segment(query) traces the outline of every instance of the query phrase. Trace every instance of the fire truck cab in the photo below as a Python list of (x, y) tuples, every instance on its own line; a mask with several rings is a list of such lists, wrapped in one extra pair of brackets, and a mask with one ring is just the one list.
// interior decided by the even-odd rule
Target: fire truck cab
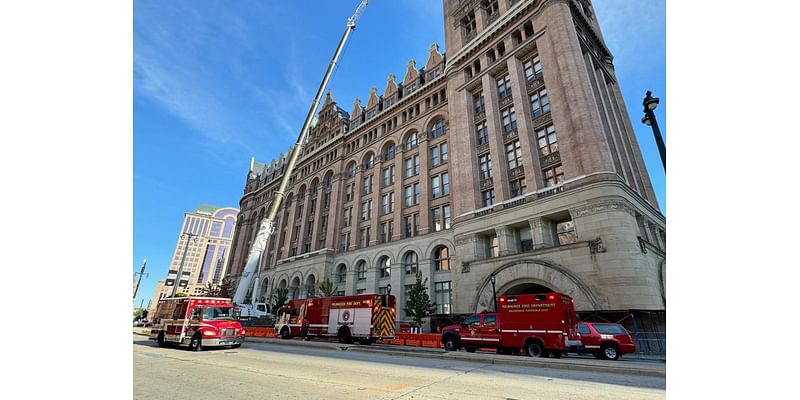
[(380, 339), (394, 339), (396, 322), (395, 297), (391, 295), (364, 294), (348, 296), (320, 297), (292, 300), (279, 310), (273, 332), (284, 339), (289, 339), (295, 336), (300, 336), (306, 339), (313, 337), (336, 337), (342, 343), (352, 343), (354, 340), (361, 344), (371, 344)]
[(559, 293), (504, 295), (498, 297), (499, 312), (485, 312), (469, 316), (459, 325), (450, 325), (442, 329), (441, 341), (447, 351), (455, 351), (462, 347), (469, 352), (473, 352), (480, 348), (495, 348), (499, 353), (508, 354), (523, 348), (530, 357), (551, 356), (558, 358), (569, 348), (580, 344), (580, 338), (577, 329), (577, 317), (571, 296)]
[(174, 297), (159, 300), (149, 339), (156, 340), (161, 347), (171, 344), (188, 347), (196, 352), (204, 347), (229, 346), (235, 348), (240, 347), (244, 340), (244, 330), (238, 320), (237, 309), (230, 299), (224, 298), (200, 297)]

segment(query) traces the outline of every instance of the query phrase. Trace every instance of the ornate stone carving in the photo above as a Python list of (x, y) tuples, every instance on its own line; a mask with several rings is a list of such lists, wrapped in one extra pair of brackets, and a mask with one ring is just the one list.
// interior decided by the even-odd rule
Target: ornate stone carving
[(461, 264), (461, 273), (469, 273), (470, 271), (470, 262), (468, 261), (463, 261)]
[(569, 210), (573, 219), (595, 214), (612, 211), (623, 211), (628, 213), (633, 216), (635, 216), (635, 212), (632, 206), (625, 200), (620, 199), (618, 200), (604, 200), (584, 206), (573, 208)]
[(607, 251), (602, 242), (602, 238), (598, 237), (596, 239), (588, 241), (588, 243), (590, 250), (590, 254), (603, 253)]

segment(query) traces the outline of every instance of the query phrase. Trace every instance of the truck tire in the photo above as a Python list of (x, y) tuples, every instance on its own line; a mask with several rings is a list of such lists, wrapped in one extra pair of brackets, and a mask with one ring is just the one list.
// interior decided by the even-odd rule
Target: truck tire
[(291, 338), (291, 335), (288, 327), (285, 326), (281, 329), (280, 334), (281, 339), (287, 340)]
[(349, 329), (345, 326), (341, 328), (340, 329), (337, 336), (339, 341), (339, 343), (348, 344), (352, 344), (352, 337)]
[(601, 354), (604, 359), (611, 360), (617, 360), (619, 357), (619, 352), (616, 346), (612, 344), (606, 344), (601, 347)]
[(457, 336), (450, 334), (445, 336), (442, 340), (443, 346), (446, 351), (458, 351), (461, 346), (460, 341)]
[(161, 332), (160, 332), (157, 339), (157, 343), (159, 347), (166, 347), (167, 344), (166, 344), (163, 331)]
[(198, 333), (193, 336), (190, 342), (189, 346), (189, 350), (194, 351), (201, 351), (202, 349), (202, 338), (200, 334)]
[(525, 349), (529, 357), (541, 357), (545, 354), (542, 346), (538, 341), (532, 340), (526, 344)]
[(465, 350), (468, 352), (472, 353), (476, 352), (477, 348), (472, 346), (465, 346)]

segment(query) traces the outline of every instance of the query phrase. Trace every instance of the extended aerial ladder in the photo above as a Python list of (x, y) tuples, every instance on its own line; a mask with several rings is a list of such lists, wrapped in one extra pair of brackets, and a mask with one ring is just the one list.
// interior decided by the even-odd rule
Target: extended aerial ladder
[[(347, 20), (346, 27), (310, 108), (296, 143), (292, 149), (285, 169), (271, 205), (267, 214), (261, 222), (251, 248), (235, 294), (233, 300), (240, 308), (242, 317), (261, 317), (267, 315), (264, 303), (257, 303), (256, 297), (259, 292), (261, 268), (261, 259), (269, 239), (275, 231), (274, 221), (275, 217), (284, 197), (285, 190), (311, 126), (321, 98), (347, 40), (350, 34), (355, 28), (358, 19), (367, 5), (368, 0), (362, 0), (351, 17)], [(250, 298), (250, 304), (244, 304), (252, 282), (252, 294)]]

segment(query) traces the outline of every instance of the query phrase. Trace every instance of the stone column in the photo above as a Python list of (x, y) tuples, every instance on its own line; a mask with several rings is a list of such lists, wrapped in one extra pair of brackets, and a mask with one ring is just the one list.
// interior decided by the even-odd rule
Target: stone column
[(522, 164), (524, 172), (526, 188), (526, 192), (532, 192), (544, 186), (540, 171), (541, 169), (539, 159), (538, 144), (533, 122), (526, 77), (520, 61), (516, 57), (512, 57), (507, 60), (509, 72), (512, 82), (512, 94), (517, 114), (518, 136), (522, 151)]
[[(354, 179), (355, 185), (354, 190), (353, 211), (353, 220), (351, 226), (350, 245), (348, 249), (350, 251), (358, 249), (360, 242), (360, 234), (361, 210), (362, 188), (364, 172), (361, 165), (357, 163), (357, 171)], [(350, 180), (346, 178), (345, 185), (349, 184)]]
[[(508, 172), (504, 149), (505, 149), (502, 123), (496, 79), (487, 73), (481, 77), (486, 108), (486, 121), (489, 131), (489, 145), (492, 162), (492, 169), (493, 185), (495, 197), (495, 203), (502, 202), (508, 198)], [(513, 85), (518, 83), (512, 82)]]
[(494, 229), (498, 238), (499, 246), (499, 256), (504, 256), (518, 253), (513, 230), (507, 226), (499, 226)]
[(531, 228), (534, 245), (534, 249), (536, 250), (549, 247), (553, 247), (556, 243), (554, 234), (555, 226), (551, 221), (541, 217), (535, 217), (537, 218), (530, 219), (529, 222)]
[(334, 179), (332, 183), (332, 189), (330, 193), (331, 197), (330, 208), (328, 212), (328, 220), (326, 236), (326, 247), (339, 251), (339, 245), (338, 240), (342, 225), (343, 201), (342, 191), (345, 179), (336, 176), (339, 174), (334, 174)]

